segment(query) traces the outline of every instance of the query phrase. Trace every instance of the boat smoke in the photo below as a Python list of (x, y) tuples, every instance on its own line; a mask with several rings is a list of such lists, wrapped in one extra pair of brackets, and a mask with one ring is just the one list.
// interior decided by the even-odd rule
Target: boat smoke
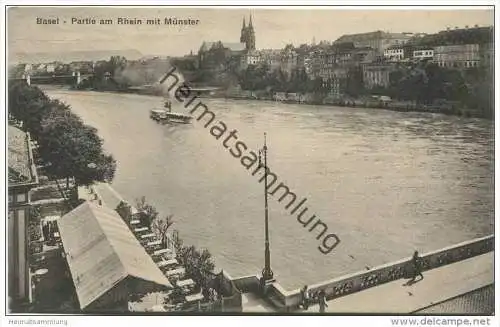
[[(115, 71), (114, 78), (118, 83), (123, 83), (133, 87), (140, 87), (166, 97), (173, 97), (174, 91), (172, 90), (168, 91), (168, 87), (160, 82), (165, 75), (174, 67), (169, 59), (153, 58), (153, 59), (128, 62), (124, 68), (120, 68)], [(181, 83), (184, 82), (184, 76), (177, 70)]]

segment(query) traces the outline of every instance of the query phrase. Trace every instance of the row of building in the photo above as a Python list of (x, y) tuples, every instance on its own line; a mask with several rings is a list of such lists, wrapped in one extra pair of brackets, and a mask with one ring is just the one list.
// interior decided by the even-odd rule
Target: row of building
[[(344, 35), (333, 42), (322, 41), (318, 44), (304, 44), (298, 47), (288, 45), (282, 49), (257, 49), (254, 25), (250, 16), (248, 26), (243, 18), (239, 42), (211, 41), (203, 41), (196, 55), (192, 53), (180, 58), (175, 58), (175, 64), (189, 76), (189, 71), (205, 70), (238, 72), (246, 69), (250, 66), (266, 66), (270, 71), (281, 70), (288, 78), (294, 71), (303, 69), (311, 80), (321, 79), (329, 88), (332, 94), (341, 94), (340, 86), (353, 69), (360, 71), (365, 88), (386, 87), (389, 83), (390, 73), (402, 66), (422, 61), (434, 62), (440, 67), (454, 69), (464, 69), (478, 67), (492, 67), (494, 62), (493, 39), (486, 43), (484, 37), (478, 39), (471, 37), (460, 40), (454, 36), (447, 39), (457, 39), (452, 43), (441, 41), (447, 38), (438, 38), (430, 45), (420, 41), (428, 37), (446, 35), (452, 33), (478, 34), (482, 36), (492, 34), (492, 27), (475, 27), (448, 31), (443, 31), (433, 35), (417, 33), (392, 33), (381, 31)], [(128, 67), (141, 72), (140, 83), (145, 84), (153, 83), (157, 80), (158, 64), (162, 67), (170, 65), (171, 59), (155, 57), (126, 62)], [(81, 71), (83, 74), (92, 72), (101, 62), (84, 61), (65, 64), (56, 62), (52, 63), (25, 66), (24, 71), (35, 72)]]
[[(346, 78), (350, 69), (357, 67), (361, 69), (365, 87), (370, 88), (377, 86), (387, 86), (389, 81), (389, 74), (400, 65), (421, 61), (432, 61), (441, 67), (461, 69), (484, 66), (492, 66), (494, 61), (492, 40), (488, 43), (468, 43), (444, 44), (432, 46), (420, 46), (418, 41), (426, 36), (425, 34), (411, 33), (391, 33), (380, 31), (366, 33), (343, 35), (332, 43), (324, 42), (319, 44), (303, 45), (297, 48), (289, 45), (282, 49), (269, 49), (255, 50), (255, 33), (251, 24), (251, 42), (247, 41), (248, 35), (244, 22), (239, 43), (227, 42), (203, 42), (196, 56), (187, 56), (198, 62), (197, 67), (208, 69), (228, 69), (227, 62), (231, 62), (240, 70), (244, 70), (250, 65), (267, 65), (270, 70), (281, 69), (286, 75), (297, 69), (304, 69), (310, 79), (321, 78), (324, 82), (330, 81), (329, 85), (337, 85), (336, 80)], [(492, 27), (481, 27), (475, 26), (465, 31), (492, 30)]]

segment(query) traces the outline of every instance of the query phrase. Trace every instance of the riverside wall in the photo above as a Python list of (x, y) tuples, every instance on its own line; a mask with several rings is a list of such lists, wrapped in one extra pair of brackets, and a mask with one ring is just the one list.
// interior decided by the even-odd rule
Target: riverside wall
[[(411, 257), (403, 259), (366, 270), (343, 276), (308, 286), (309, 290), (314, 293), (324, 290), (328, 300), (348, 295), (354, 293), (389, 282), (407, 277), (410, 265)], [(474, 257), (494, 250), (494, 235), (479, 238), (457, 244), (421, 255), (422, 263), (422, 271), (433, 269), (449, 264)], [(274, 299), (274, 303), (279, 305), (283, 311), (293, 310), (299, 306), (301, 300), (300, 289), (286, 291), (277, 281), (270, 286), (267, 292), (267, 297)], [(244, 293), (250, 292), (254, 293), (259, 292), (259, 276), (255, 275), (251, 275), (233, 279), (234, 284)]]

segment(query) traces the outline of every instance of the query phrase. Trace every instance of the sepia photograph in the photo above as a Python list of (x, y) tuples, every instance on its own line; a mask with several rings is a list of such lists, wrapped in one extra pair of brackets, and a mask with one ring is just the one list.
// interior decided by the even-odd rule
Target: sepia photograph
[[(492, 326), (495, 313), (495, 206), (494, 7), (407, 7), (121, 6), (10, 6), (5, 6), (5, 144), (6, 158), (5, 281), (6, 315), (335, 315), (340, 316), (389, 315), (388, 326), (410, 325)], [(463, 316), (451, 323), (445, 316)], [(50, 325), (63, 324), (55, 316)]]

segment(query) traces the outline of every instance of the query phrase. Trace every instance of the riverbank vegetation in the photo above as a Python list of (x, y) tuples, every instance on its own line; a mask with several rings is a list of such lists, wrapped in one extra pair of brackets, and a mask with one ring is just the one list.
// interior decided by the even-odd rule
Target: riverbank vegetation
[[(161, 216), (155, 207), (148, 203), (145, 196), (136, 201), (136, 207), (140, 214), (141, 226), (147, 226), (153, 231), (162, 242), (162, 246), (169, 247), (169, 237), (172, 242), (176, 254), (176, 258), (180, 265), (185, 268), (187, 277), (192, 279), (195, 283), (206, 291), (214, 278), (214, 273), (215, 265), (213, 261), (211, 253), (206, 249), (199, 249), (192, 245), (185, 245), (183, 241), (179, 236), (179, 232), (175, 230), (171, 232), (172, 227), (174, 224), (173, 215)], [(118, 207), (117, 211), (122, 211)]]
[(8, 107), (9, 121), (29, 133), (34, 141), (38, 144), (37, 153), (46, 175), (53, 179), (66, 179), (67, 183), (73, 177), (76, 185), (89, 185), (96, 181), (112, 181), (116, 168), (116, 162), (112, 155), (105, 153), (102, 146), (103, 142), (99, 137), (96, 129), (83, 123), (81, 119), (73, 113), (68, 105), (58, 100), (53, 100), (47, 97), (39, 88), (27, 85), (25, 81), (10, 83), (8, 91)]

